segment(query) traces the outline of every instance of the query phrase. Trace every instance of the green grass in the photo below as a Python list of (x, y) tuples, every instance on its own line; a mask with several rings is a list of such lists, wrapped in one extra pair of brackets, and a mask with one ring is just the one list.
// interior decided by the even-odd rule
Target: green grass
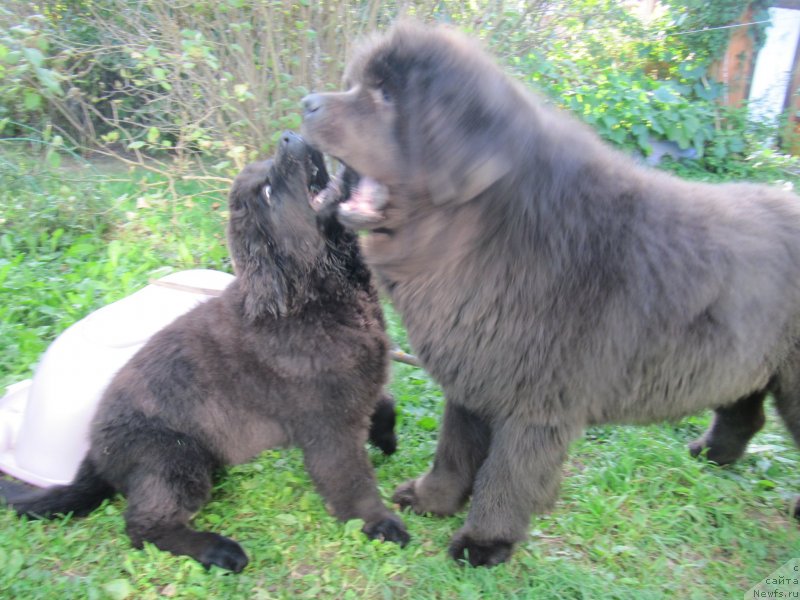
[[(800, 557), (800, 532), (788, 515), (789, 502), (800, 489), (800, 456), (773, 414), (744, 459), (734, 467), (720, 468), (690, 458), (684, 445), (706, 427), (708, 416), (702, 415), (676, 423), (645, 427), (595, 427), (571, 448), (560, 499), (553, 513), (532, 518), (530, 539), (522, 544), (510, 562), (491, 570), (456, 567), (445, 555), (449, 538), (462, 522), (465, 514), (443, 519), (404, 514), (413, 539), (407, 548), (365, 540), (358, 522), (341, 524), (329, 516), (305, 473), (298, 450), (268, 451), (252, 462), (230, 469), (215, 487), (211, 502), (197, 514), (196, 525), (231, 536), (242, 544), (252, 560), (243, 573), (232, 576), (215, 568), (207, 572), (191, 560), (163, 553), (150, 546), (141, 551), (131, 548), (123, 530), (124, 499), (108, 502), (87, 518), (47, 522), (22, 520), (0, 508), (0, 598), (404, 598), (741, 598), (746, 590), (790, 559)], [(152, 193), (142, 199), (140, 175), (118, 174), (121, 181), (108, 183), (108, 174), (63, 174), (30, 162), (4, 172), (0, 163), (0, 387), (29, 376), (37, 357), (60, 331), (92, 310), (128, 294), (168, 270), (201, 267), (229, 269), (224, 242), (224, 199), (205, 196), (176, 204)], [(442, 392), (421, 370), (395, 363), (391, 385), (400, 409), (398, 454), (387, 458), (370, 449), (382, 494), (388, 500), (395, 486), (425, 469), (433, 456), (442, 404)], [(387, 306), (391, 335), (405, 346), (405, 335), (397, 317)]]

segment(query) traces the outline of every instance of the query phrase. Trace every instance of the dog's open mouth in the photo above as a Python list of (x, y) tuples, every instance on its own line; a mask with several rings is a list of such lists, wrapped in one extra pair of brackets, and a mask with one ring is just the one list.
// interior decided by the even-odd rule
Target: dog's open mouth
[(309, 158), (308, 174), (309, 176), (308, 187), (311, 197), (311, 201), (312, 207), (315, 207), (315, 198), (318, 196), (330, 185), (331, 181), (324, 163), (324, 160), (321, 154), (315, 151), (311, 151)]
[(316, 212), (320, 212), (324, 208), (338, 201), (340, 194), (339, 190), (340, 188), (338, 180), (335, 178), (329, 182), (328, 186), (321, 190), (315, 190), (313, 185), (309, 188), (312, 194), (311, 201), (311, 206)]
[(373, 179), (366, 177), (361, 177), (356, 187), (350, 191), (350, 197), (339, 205), (339, 216), (366, 222), (373, 222), (383, 220), (382, 210), (386, 205), (388, 198), (388, 191), (385, 186)]
[(388, 199), (388, 190), (386, 186), (369, 177), (361, 177), (351, 169), (344, 167), (339, 172), (330, 182), (327, 187), (314, 197), (311, 204), (317, 212), (332, 203), (338, 204), (338, 217), (345, 225), (355, 229), (372, 227), (384, 220), (383, 210), (386, 206)]

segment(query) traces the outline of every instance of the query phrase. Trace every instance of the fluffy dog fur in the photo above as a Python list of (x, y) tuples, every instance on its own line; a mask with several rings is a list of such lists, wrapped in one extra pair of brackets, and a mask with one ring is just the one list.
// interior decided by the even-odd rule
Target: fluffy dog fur
[(214, 533), (194, 531), (189, 525), (190, 518), (207, 501), (215, 468), (247, 460), (266, 448), (291, 444), (303, 448), (307, 470), (334, 515), (341, 519), (362, 518), (366, 535), (406, 544), (409, 538), (402, 521), (381, 502), (365, 447), (373, 413), (375, 417), (369, 439), (388, 453), (395, 451), (393, 402), (382, 391), (388, 368), (388, 345), (377, 295), (359, 255), (356, 238), (335, 221), (335, 208), (317, 216), (310, 206), (311, 188), (322, 189), (329, 181), (321, 156), (293, 134), (284, 134), (276, 159), (250, 165), (236, 178), (230, 196), (229, 245), (237, 275), (221, 297), (208, 300), (155, 335), (114, 378), (104, 395), (91, 428), (91, 448), (72, 484), (23, 495), (4, 492), (17, 512), (39, 517), (63, 513), (87, 514), (117, 490), (127, 496), (126, 529), (136, 548), (146, 540), (171, 553), (189, 555), (208, 567), (213, 564), (237, 572), (247, 564), (247, 557), (237, 542)]
[(448, 29), (428, 29), (405, 23), (366, 43), (347, 67), (347, 92), (310, 95), (304, 99), (304, 134), (311, 145), (338, 158), (363, 177), (351, 201), (339, 206), (342, 219), (367, 231), (364, 252), (403, 317), (412, 346), (444, 390), (447, 401), (434, 464), (426, 474), (399, 487), (394, 500), (421, 513), (453, 514), (473, 495), (468, 517), (449, 548), (453, 557), (488, 566), (508, 559), (514, 544), (526, 536), (531, 514), (547, 510), (556, 500), (561, 468), (569, 443), (589, 425), (604, 423), (645, 423), (676, 418), (708, 408), (717, 409), (711, 429), (690, 448), (721, 464), (736, 460), (764, 421), (763, 400), (771, 392), (780, 414), (796, 441), (800, 442), (800, 200), (789, 193), (760, 185), (691, 183), (637, 165), (601, 141), (593, 132), (512, 81), (471, 41)]

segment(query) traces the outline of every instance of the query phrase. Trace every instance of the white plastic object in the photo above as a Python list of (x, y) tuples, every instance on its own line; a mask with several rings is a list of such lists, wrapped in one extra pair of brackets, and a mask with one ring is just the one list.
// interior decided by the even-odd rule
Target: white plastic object
[(8, 387), (6, 395), (0, 401), (0, 470), (34, 485), (47, 486), (71, 482), (88, 448), (89, 427), (101, 395), (116, 372), (158, 331), (199, 304), (218, 294), (235, 278), (231, 275), (220, 271), (200, 269), (173, 273), (116, 302), (101, 308), (71, 326), (53, 341), (42, 357), (32, 378)]

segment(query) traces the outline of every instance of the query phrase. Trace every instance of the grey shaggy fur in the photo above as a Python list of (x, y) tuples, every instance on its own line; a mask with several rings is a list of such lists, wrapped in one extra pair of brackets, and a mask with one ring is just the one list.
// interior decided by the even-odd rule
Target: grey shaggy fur
[(355, 236), (336, 222), (334, 206), (317, 215), (310, 206), (311, 188), (323, 189), (329, 180), (321, 155), (308, 147), (299, 136), (284, 133), (276, 159), (248, 165), (235, 180), (230, 196), (229, 244), (237, 276), (220, 297), (207, 301), (156, 334), (116, 375), (105, 392), (91, 427), (91, 447), (73, 483), (27, 494), (3, 481), (0, 491), (18, 513), (39, 517), (71, 512), (85, 515), (118, 490), (127, 497), (126, 523), (129, 536), (137, 548), (146, 540), (171, 553), (190, 555), (207, 567), (213, 564), (237, 572), (249, 562), (242, 548), (234, 541), (214, 533), (194, 531), (188, 522), (207, 500), (216, 468), (245, 461), (267, 448), (288, 445), (301, 446), (309, 474), (334, 515), (342, 520), (362, 518), (367, 536), (404, 543), (410, 539), (401, 520), (381, 502), (365, 446), (367, 438), (389, 454), (395, 450), (393, 402), (381, 392), (388, 373), (388, 343), (376, 292), (360, 257)]
[(422, 513), (453, 514), (473, 495), (468, 517), (449, 548), (453, 557), (491, 566), (508, 558), (514, 544), (526, 537), (531, 515), (553, 506), (568, 445), (589, 425), (605, 423), (644, 423), (677, 418), (709, 408), (718, 409), (712, 426), (691, 448), (722, 464), (737, 459), (763, 422), (764, 395), (773, 393), (780, 416), (800, 444), (800, 201), (792, 194), (765, 185), (692, 183), (635, 164), (574, 118), (551, 107), (505, 75), (471, 40), (445, 28), (429, 29), (405, 22), (364, 44), (346, 69), (347, 92), (309, 95), (304, 101), (304, 135), (313, 146), (342, 160), (367, 181), (357, 203), (340, 205), (340, 218), (369, 232), (363, 243), (365, 256), (402, 316), (413, 347), (446, 394), (445, 413), (433, 468), (397, 489), (395, 500)]

